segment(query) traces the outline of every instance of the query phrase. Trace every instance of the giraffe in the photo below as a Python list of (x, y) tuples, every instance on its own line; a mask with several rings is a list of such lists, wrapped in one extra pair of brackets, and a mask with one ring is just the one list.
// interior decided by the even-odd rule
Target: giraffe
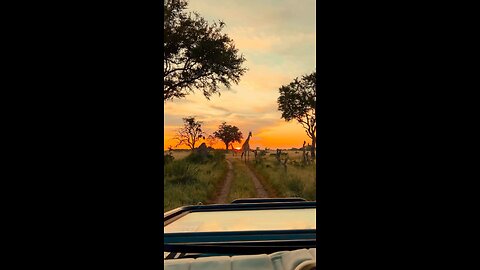
[(244, 143), (243, 144), (241, 150), (242, 154), (241, 155), (241, 160), (245, 154), (245, 162), (246, 162), (248, 157), (249, 157), (250, 148), (249, 144), (249, 140), (252, 135), (252, 132), (250, 131), (248, 136)]

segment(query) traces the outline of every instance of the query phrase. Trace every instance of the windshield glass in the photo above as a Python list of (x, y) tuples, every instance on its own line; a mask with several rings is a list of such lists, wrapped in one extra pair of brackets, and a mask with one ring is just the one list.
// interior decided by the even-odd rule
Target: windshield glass
[(216, 211), (206, 212), (192, 212), (165, 226), (164, 233), (189, 232), (214, 232), (237, 231), (275, 230), (313, 229), (316, 229), (316, 208), (310, 208), (308, 209), (293, 209), (259, 210)]

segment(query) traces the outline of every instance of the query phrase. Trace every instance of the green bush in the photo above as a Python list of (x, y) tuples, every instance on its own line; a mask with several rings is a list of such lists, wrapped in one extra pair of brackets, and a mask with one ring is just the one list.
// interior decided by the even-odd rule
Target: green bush
[(289, 191), (290, 190), (293, 194), (291, 195), (296, 196), (303, 196), (304, 184), (305, 183), (296, 177), (291, 176), (287, 178), (286, 185)]
[[(189, 163), (181, 159), (182, 160), (177, 160), (165, 167), (164, 184), (164, 212), (180, 206), (191, 205), (195, 205), (199, 202), (203, 202), (204, 204), (214, 199), (216, 194), (215, 192), (220, 183), (225, 179), (227, 168), (227, 163), (224, 161), (216, 163), (197, 164)], [(173, 164), (181, 161), (185, 164)], [(181, 174), (185, 174), (182, 178)]]
[(220, 150), (215, 150), (217, 151), (213, 151), (209, 152), (206, 156), (203, 156), (197, 152), (193, 152), (186, 157), (185, 159), (187, 162), (199, 164), (204, 164), (210, 162), (217, 162), (225, 160), (225, 155), (224, 151)]
[(180, 160), (178, 161), (174, 161), (165, 166), (165, 177), (170, 176), (172, 177), (171, 181), (172, 183), (185, 184), (195, 182), (199, 179), (197, 177), (199, 172), (199, 168), (193, 164), (192, 164), (185, 160)]
[(225, 153), (224, 151), (220, 151), (216, 150), (218, 151), (214, 151), (212, 157), (212, 161), (218, 162), (221, 161), (225, 160)]
[(203, 157), (199, 153), (195, 152), (191, 152), (184, 160), (190, 163), (195, 163), (199, 164), (207, 162), (208, 158), (208, 155), (207, 158)]

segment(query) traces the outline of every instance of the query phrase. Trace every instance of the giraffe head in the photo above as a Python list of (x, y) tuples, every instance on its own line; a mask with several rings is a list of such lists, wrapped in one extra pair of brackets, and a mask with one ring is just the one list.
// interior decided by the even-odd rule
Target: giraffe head
[(250, 138), (252, 136), (252, 132), (250, 130), (249, 135)]

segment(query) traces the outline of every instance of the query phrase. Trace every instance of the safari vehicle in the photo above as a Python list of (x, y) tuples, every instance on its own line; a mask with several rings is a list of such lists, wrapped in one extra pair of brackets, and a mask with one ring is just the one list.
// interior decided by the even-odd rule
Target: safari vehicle
[(306, 201), (301, 198), (270, 198), (254, 199), (238, 199), (229, 204), (198, 205), (181, 207), (164, 213), (164, 269), (215, 270), (238, 270), (249, 269), (272, 270), (307, 270), (316, 269), (316, 201)]

